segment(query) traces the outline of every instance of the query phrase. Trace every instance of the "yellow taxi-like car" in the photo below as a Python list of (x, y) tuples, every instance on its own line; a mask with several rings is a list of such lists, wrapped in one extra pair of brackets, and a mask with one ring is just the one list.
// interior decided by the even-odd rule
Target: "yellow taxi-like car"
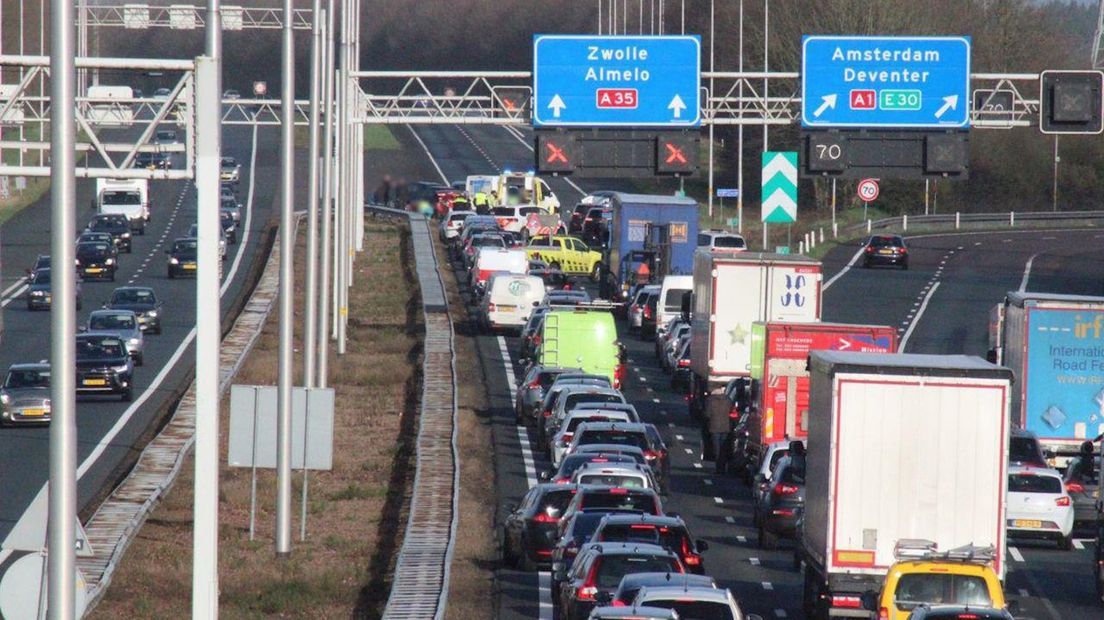
[(912, 611), (923, 605), (962, 605), (1003, 609), (1008, 607), (1001, 582), (993, 566), (995, 551), (993, 547), (982, 547), (967, 546), (943, 552), (938, 551), (931, 541), (903, 540), (896, 545), (895, 552), (898, 562), (890, 567), (877, 602), (877, 620), (907, 620)]

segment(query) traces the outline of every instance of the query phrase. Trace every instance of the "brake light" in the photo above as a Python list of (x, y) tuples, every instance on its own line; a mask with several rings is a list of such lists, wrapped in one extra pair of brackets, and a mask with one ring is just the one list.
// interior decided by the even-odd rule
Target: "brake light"
[(1056, 499), (1056, 505), (1062, 507), (1066, 507), (1071, 505), (1071, 500), (1068, 496), (1064, 496)]
[(490, 270), (480, 269), (477, 275), (477, 282), (481, 283), (485, 282), (488, 278), (490, 274)]
[(560, 443), (565, 446), (569, 444), (574, 434), (566, 431), (563, 435)]
[(584, 582), (576, 589), (576, 598), (579, 600), (594, 601), (597, 593), (596, 580), (596, 575), (599, 562), (595, 562), (588, 573)]
[(643, 314), (644, 318), (651, 319), (652, 317), (652, 310), (650, 306), (645, 306), (643, 310)]
[[(899, 247), (901, 248), (898, 248), (899, 253), (903, 254), (907, 254), (908, 250), (904, 247)], [(964, 616), (959, 616), (962, 617)]]
[(662, 451), (644, 450), (644, 456), (646, 460), (654, 460), (658, 458), (662, 455)]
[(690, 543), (688, 538), (684, 537), (683, 538), (681, 546), (683, 561), (686, 566), (700, 566), (701, 562), (701, 557), (693, 552), (690, 547)]
[(540, 512), (532, 518), (535, 523), (555, 523), (559, 521), (559, 519), (548, 514), (544, 512)]
[(739, 408), (734, 407), (730, 409), (729, 416), (730, 419), (736, 419), (739, 417), (740, 413), (738, 409)]
[(655, 529), (654, 525), (642, 524), (632, 524), (629, 529), (636, 530), (645, 530), (654, 531)]
[(607, 491), (611, 494), (620, 495), (627, 495), (628, 491), (624, 488), (612, 488)]
[(555, 480), (555, 484), (568, 484), (570, 483), (570, 479), (565, 477), (560, 477)]
[(833, 607), (857, 609), (862, 607), (861, 597), (852, 595), (833, 595), (831, 598), (831, 603)]
[(880, 607), (878, 614), (878, 620), (889, 620), (889, 615), (887, 607)]
[(980, 617), (975, 614), (965, 613), (961, 613), (956, 617), (960, 620), (976, 620)]
[(865, 249), (865, 252), (868, 253), (872, 253), (874, 250), (875, 249), (871, 246), (867, 246)]
[(539, 388), (540, 386), (540, 379), (538, 378), (530, 382), (527, 387), (532, 388)]
[(535, 347), (540, 345), (542, 341), (542, 337), (539, 335), (534, 335), (532, 338), (532, 345)]
[(799, 487), (782, 483), (778, 483), (772, 490), (772, 493), (776, 495), (791, 495), (797, 493)]
[(611, 606), (616, 607), (627, 607), (628, 605), (620, 600), (621, 599), (614, 599), (616, 600), (612, 601)]
[(552, 412), (550, 411), (552, 410), (546, 410), (542, 411), (542, 416), (546, 418), (551, 417)]
[(495, 312), (496, 310), (496, 306), (493, 302), (489, 302), (488, 305), (488, 312)]
[(1070, 482), (1066, 484), (1066, 488), (1067, 492), (1074, 493), (1082, 493), (1085, 491), (1084, 486), (1079, 483), (1075, 482)]
[[(677, 365), (680, 368), (686, 368), (690, 366), (691, 359), (683, 358), (678, 360)], [(732, 417), (731, 415), (730, 413), (730, 417)]]

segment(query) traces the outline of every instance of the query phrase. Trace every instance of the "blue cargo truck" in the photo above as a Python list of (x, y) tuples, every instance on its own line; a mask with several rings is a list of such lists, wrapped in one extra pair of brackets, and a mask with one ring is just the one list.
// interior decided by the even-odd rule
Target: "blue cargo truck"
[(1012, 395), (1013, 424), (1036, 434), (1054, 466), (1065, 467), (1085, 440), (1091, 440), (1104, 432), (1104, 298), (1023, 292), (1009, 292), (1004, 302), (993, 309), (990, 319), (991, 358), (1014, 371), (1016, 379)]
[(610, 198), (612, 212), (606, 258), (610, 274), (616, 280), (623, 297), (631, 286), (633, 275), (642, 262), (647, 262), (653, 280), (659, 282), (667, 274), (691, 275), (693, 271), (693, 258), (697, 240), (699, 211), (697, 201), (684, 197), (614, 193)]

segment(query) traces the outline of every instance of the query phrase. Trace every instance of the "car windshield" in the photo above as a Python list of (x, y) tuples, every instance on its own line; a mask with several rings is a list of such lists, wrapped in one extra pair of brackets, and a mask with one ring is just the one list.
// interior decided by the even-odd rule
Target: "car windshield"
[(922, 604), (946, 604), (988, 607), (992, 605), (987, 585), (984, 579), (977, 576), (940, 573), (910, 573), (904, 575), (899, 579), (894, 596), (895, 605), (902, 611), (910, 611)]
[(618, 554), (603, 556), (597, 571), (596, 579), (598, 587), (606, 589), (614, 589), (618, 586), (625, 575), (644, 572), (671, 572), (682, 573), (681, 569), (676, 558), (666, 556), (644, 555), (622, 555)]
[(873, 247), (902, 247), (903, 243), (899, 237), (887, 236), (875, 236), (870, 239), (869, 245)]
[(666, 295), (664, 298), (664, 308), (665, 312), (677, 312), (681, 310), (682, 306), (682, 301), (685, 294), (689, 292), (689, 289), (676, 289), (672, 288), (667, 290)]
[(690, 541), (689, 537), (683, 528), (649, 523), (614, 523), (608, 525), (601, 530), (600, 541), (623, 542), (649, 542), (657, 544), (677, 553), (685, 552), (690, 550)]
[(607, 422), (614, 419), (608, 416), (595, 414), (596, 415), (588, 415), (572, 417), (568, 422), (565, 428), (565, 432), (574, 432), (578, 427), (581, 424), (589, 422)]
[(724, 248), (746, 248), (746, 244), (744, 238), (733, 236), (719, 236), (714, 238), (713, 243), (713, 247)]
[(116, 230), (127, 226), (125, 220), (121, 221), (115, 218), (98, 218), (90, 224), (89, 228), (94, 231), (99, 230), (107, 231)]
[(1008, 488), (1008, 492), (1025, 493), (1034, 493), (1057, 494), (1062, 493), (1062, 482), (1058, 477), (1047, 475), (1021, 474), (1013, 474), (1009, 476)]
[(583, 454), (571, 455), (565, 457), (560, 467), (560, 475), (570, 477), (577, 470), (587, 463), (593, 462), (606, 463), (634, 463), (637, 461), (630, 456), (596, 454), (587, 453)]
[(578, 444), (608, 444), (625, 445), (637, 447), (643, 450), (649, 449), (648, 442), (643, 433), (635, 432), (628, 432), (621, 430), (607, 430), (587, 429), (578, 438)]
[(588, 509), (600, 508), (625, 511), (629, 510), (643, 512), (650, 514), (657, 514), (658, 510), (654, 497), (650, 494), (639, 492), (631, 493), (621, 490), (596, 491), (588, 493), (581, 502), (580, 507)]
[(496, 207), (492, 210), (493, 216), (506, 217), (510, 217), (515, 215), (515, 208), (511, 207)]
[(493, 246), (498, 247), (505, 247), (505, 240), (500, 236), (481, 236), (477, 237), (472, 240), (472, 245), (476, 247), (489, 247)]
[(660, 599), (656, 600), (650, 599), (646, 601), (646, 606), (675, 610), (680, 619), (691, 620), (735, 620), (730, 607), (727, 603), (711, 601), (698, 601), (679, 599)]
[(137, 289), (125, 289), (115, 291), (112, 298), (112, 304), (152, 304), (156, 302), (155, 297), (152, 291)]
[(76, 353), (77, 359), (91, 360), (104, 359), (116, 359), (125, 356), (125, 348), (121, 340), (114, 338), (82, 338), (77, 340)]
[(28, 388), (46, 388), (50, 387), (50, 374), (49, 370), (30, 369), (24, 369), (14, 370), (10, 370), (5, 381), (4, 387), (9, 389)]
[(237, 161), (233, 158), (225, 157), (221, 159), (221, 167), (225, 169), (229, 168), (233, 168), (237, 166)]
[(606, 486), (628, 488), (648, 488), (642, 476), (627, 474), (621, 475), (617, 474), (589, 473), (579, 474), (578, 483), (585, 484)]
[(121, 191), (108, 191), (103, 193), (103, 204), (108, 205), (141, 205), (141, 197), (137, 192)]
[(197, 242), (194, 240), (182, 240), (180, 241), (176, 241), (173, 246), (173, 254), (185, 258), (194, 258), (197, 254)]
[(49, 284), (51, 280), (51, 275), (50, 270), (46, 269), (35, 272), (33, 279), (33, 284)]
[(1041, 462), (1037, 441), (1030, 437), (1012, 437), (1010, 442), (1009, 457), (1010, 461), (1014, 462), (1031, 463), (1036, 463)]
[(109, 247), (106, 243), (100, 242), (85, 242), (78, 245), (76, 249), (76, 253), (78, 256), (102, 254), (109, 251)]
[(564, 489), (557, 489), (545, 493), (538, 499), (537, 512), (543, 512), (556, 517), (560, 516), (573, 498), (575, 493), (574, 490)]
[(608, 394), (582, 392), (578, 393), (572, 393), (568, 395), (564, 402), (564, 410), (569, 411), (573, 409), (581, 403), (624, 403), (624, 398), (619, 394)]
[(575, 542), (582, 542), (590, 539), (607, 513), (601, 512), (587, 512), (583, 513), (577, 513), (573, 520), (570, 531), (572, 538)]
[(131, 315), (117, 314), (103, 314), (97, 315), (95, 314), (89, 317), (89, 328), (92, 330), (121, 330), (134, 329), (135, 325), (134, 319)]

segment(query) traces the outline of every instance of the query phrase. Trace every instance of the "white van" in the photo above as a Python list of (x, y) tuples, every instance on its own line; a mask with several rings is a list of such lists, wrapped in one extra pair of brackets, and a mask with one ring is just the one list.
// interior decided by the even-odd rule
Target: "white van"
[(98, 214), (119, 214), (127, 216), (131, 229), (139, 234), (145, 234), (145, 226), (150, 218), (149, 183), (148, 179), (117, 179), (97, 178), (96, 183), (96, 195), (93, 201), (93, 206)]
[(540, 305), (545, 293), (543, 280), (539, 277), (522, 274), (504, 273), (496, 273), (490, 279), (487, 285), (487, 292), (484, 296), (481, 304), (480, 319), (485, 328), (490, 330), (505, 329), (520, 330), (526, 323), (534, 308)]
[(663, 280), (657, 305), (657, 337), (665, 331), (668, 323), (671, 319), (681, 314), (682, 306), (682, 301), (684, 294), (691, 292), (693, 287), (693, 275), (666, 275)]
[(528, 270), (528, 259), (524, 250), (516, 250), (488, 247), (484, 247), (479, 250), (470, 274), (470, 286), (478, 295), (482, 293), (491, 274), (495, 272), (505, 272), (524, 275)]

